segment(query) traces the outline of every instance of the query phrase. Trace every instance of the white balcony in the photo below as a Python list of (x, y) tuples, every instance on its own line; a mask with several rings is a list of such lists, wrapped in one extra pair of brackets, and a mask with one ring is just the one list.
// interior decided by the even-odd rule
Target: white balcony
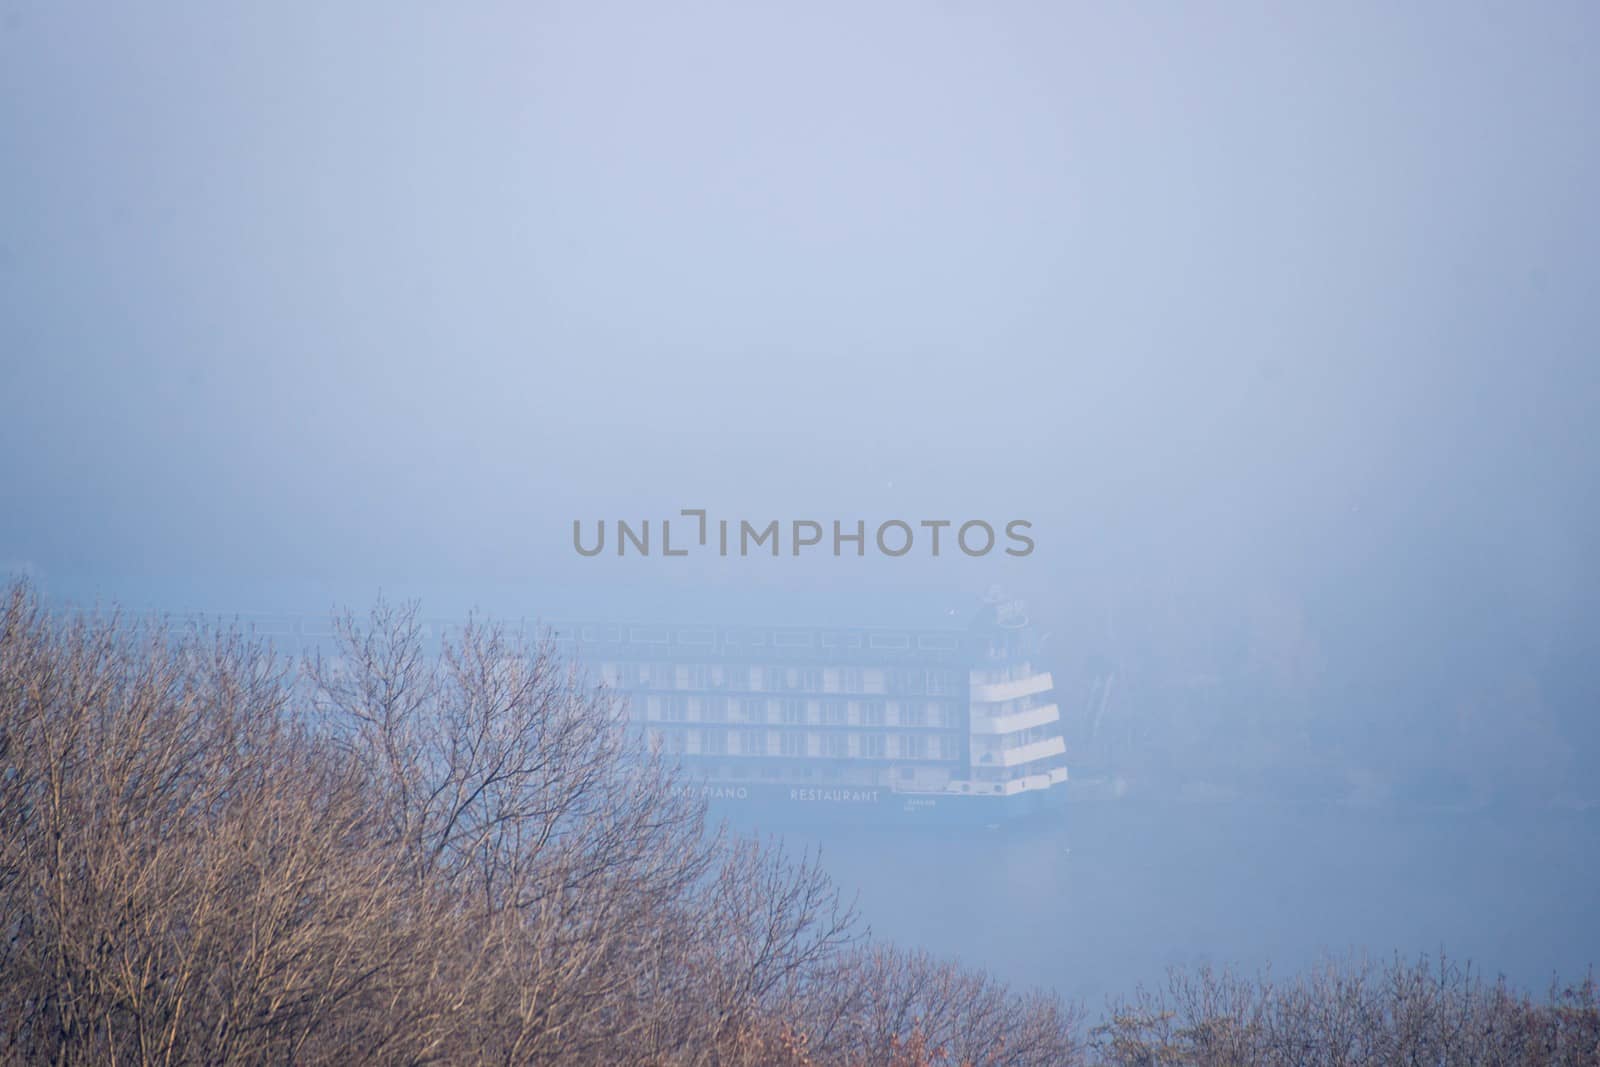
[(1058, 721), (1060, 717), (1057, 705), (1051, 703), (1004, 715), (994, 716), (974, 714), (971, 723), (971, 733), (975, 735), (1002, 735), (1016, 733)]
[(988, 765), (998, 764), (1007, 767), (1012, 767), (1063, 754), (1065, 750), (1064, 740), (1060, 737), (1056, 736), (1014, 748), (1004, 749), (997, 754), (997, 758)]
[(1048, 691), (1053, 688), (1053, 681), (1049, 672), (1041, 672), (1025, 678), (990, 684), (972, 684), (971, 689), (971, 701), (975, 703), (999, 703), (1014, 700)]

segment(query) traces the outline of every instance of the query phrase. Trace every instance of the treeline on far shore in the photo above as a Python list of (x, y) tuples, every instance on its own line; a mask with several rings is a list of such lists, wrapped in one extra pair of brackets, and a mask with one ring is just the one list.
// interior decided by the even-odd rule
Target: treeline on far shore
[(1145, 1064), (1600, 1064), (1600, 997), (1590, 979), (1534, 999), (1445, 961), (1337, 962), (1282, 982), (1195, 971), (1108, 1005), (1094, 1017), (1048, 993), (1013, 991), (983, 972), (875, 941), (812, 857), (706, 825), (704, 808), (676, 785), (674, 767), (625, 728), (619, 708), (547, 643), (477, 620), (436, 651), (426, 642), (414, 607), (380, 603), (367, 617), (341, 620), (335, 654), (288, 660), (249, 633), (225, 626), (167, 626), (49, 610), (26, 583), (11, 584), (0, 607), (0, 1063), (586, 1064), (733, 1067)]

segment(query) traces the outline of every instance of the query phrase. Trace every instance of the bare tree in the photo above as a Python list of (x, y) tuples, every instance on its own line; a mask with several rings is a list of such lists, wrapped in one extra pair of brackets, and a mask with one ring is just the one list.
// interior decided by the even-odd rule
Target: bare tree
[(367, 831), (364, 780), (288, 716), (281, 670), (266, 648), (234, 632), (173, 634), (162, 628), (124, 629), (118, 619), (54, 626), (29, 591), (17, 587), (7, 598), (0, 641), (0, 716), (6, 762), (0, 778), (0, 863), (6, 932), (0, 1000), (9, 1055), (30, 1061), (245, 1062), (293, 1056), (311, 1045), (348, 1055), (381, 1046), (408, 1021), (401, 1013), (352, 1033), (336, 1025), (340, 1012), (392, 980), (408, 946), (404, 924), (395, 924), (394, 865)]
[(674, 906), (705, 876), (716, 850), (702, 833), (703, 808), (677, 788), (669, 765), (631, 740), (620, 708), (555, 655), (548, 639), (527, 644), (500, 626), (472, 621), (430, 659), (414, 605), (379, 604), (365, 629), (347, 616), (338, 627), (339, 656), (307, 665), (318, 715), (344, 750), (380, 783), (375, 800), (406, 851), (414, 878), (451, 896), (479, 953), (472, 1003), (483, 1018), (460, 1028), (474, 1047), (452, 1051), (491, 1061), (531, 1062), (583, 1056), (643, 1025), (641, 973), (650, 973), (672, 946)]

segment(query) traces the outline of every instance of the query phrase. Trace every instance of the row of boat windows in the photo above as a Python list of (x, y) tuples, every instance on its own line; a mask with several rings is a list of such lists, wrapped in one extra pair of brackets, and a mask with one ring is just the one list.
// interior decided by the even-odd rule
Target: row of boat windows
[(859, 759), (955, 760), (961, 757), (963, 747), (960, 738), (951, 735), (931, 736), (920, 734), (870, 733), (856, 734), (748, 729), (670, 729), (652, 728), (651, 735), (668, 753), (676, 755), (726, 755)]
[(794, 667), (749, 665), (622, 662), (601, 665), (602, 681), (616, 688), (708, 690), (725, 689), (764, 692), (787, 692), (932, 695), (959, 694), (965, 683), (965, 673), (941, 669), (862, 667)]
[(649, 695), (642, 700), (644, 716), (649, 721), (680, 722), (716, 722), (781, 723), (786, 725), (887, 726), (946, 728), (961, 725), (958, 705), (935, 701), (903, 701), (784, 698)]

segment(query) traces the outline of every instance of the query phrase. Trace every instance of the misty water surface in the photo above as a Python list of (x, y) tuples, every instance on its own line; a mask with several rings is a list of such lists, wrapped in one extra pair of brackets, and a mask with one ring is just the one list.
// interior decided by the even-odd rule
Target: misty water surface
[(824, 863), (878, 935), (960, 959), (1021, 984), (1049, 986), (1097, 1011), (1106, 996), (1163, 981), (1168, 965), (1232, 965), (1252, 975), (1269, 964), (1284, 977), (1332, 953), (1388, 957), (1446, 953), (1539, 994), (1554, 977), (1577, 981), (1600, 959), (1600, 814), (1450, 813), (1234, 804), (1150, 806), (1097, 804), (1073, 809), (1063, 824), (941, 833), (875, 831), (788, 833), (786, 841), (823, 848)]

